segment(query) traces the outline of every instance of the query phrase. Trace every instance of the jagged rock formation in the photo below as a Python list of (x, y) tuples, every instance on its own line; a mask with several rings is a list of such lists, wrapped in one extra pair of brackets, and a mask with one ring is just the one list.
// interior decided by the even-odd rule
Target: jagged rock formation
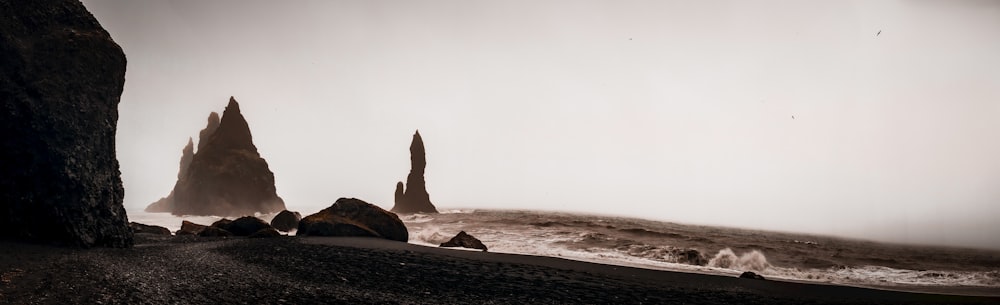
[(193, 159), (194, 152), (193, 143), (192, 139), (189, 136), (189, 141), (182, 151), (182, 156), (180, 160), (178, 175), (178, 179), (181, 179), (187, 175), (189, 167)]
[(124, 83), (126, 60), (122, 50), (80, 2), (75, 0), (46, 0), (32, 1), (0, 0), (0, 109), (0, 203), (0, 238), (86, 247), (95, 246), (127, 247), (133, 245), (133, 237), (122, 202), (124, 194), (115, 149), (118, 106)]
[(198, 150), (201, 151), (208, 142), (209, 139), (214, 133), (218, 128), (220, 124), (220, 118), (217, 112), (211, 112), (207, 120), (207, 124), (205, 128), (199, 132), (199, 139)]
[(285, 209), (284, 202), (276, 193), (273, 174), (253, 143), (249, 127), (241, 113), (238, 103), (231, 97), (221, 119), (214, 112), (209, 116), (206, 128), (200, 132), (199, 150), (194, 153), (188, 166), (180, 171), (181, 175), (170, 195), (150, 205), (146, 210), (150, 212), (169, 212), (176, 215), (195, 215), (238, 216), (277, 212)]
[[(189, 137), (188, 143), (182, 150), (182, 156), (180, 160), (180, 164), (178, 174), (178, 180), (179, 180), (186, 176), (191, 162), (193, 159), (194, 151), (192, 139)], [(162, 198), (143, 209), (147, 212), (169, 212), (173, 210), (174, 193), (172, 189), (168, 196)]]
[(464, 231), (460, 231), (457, 235), (448, 241), (444, 243), (440, 244), (440, 247), (461, 247), (473, 249), (479, 249), (485, 252), (488, 250), (487, 246), (480, 241), (476, 238), (468, 234)]
[(296, 236), (347, 236), (376, 237), (405, 242), (408, 242), (408, 231), (404, 224), (397, 215), (376, 206), (355, 198), (340, 198), (333, 205), (314, 214), (303, 218), (299, 223)]
[(398, 182), (396, 186), (395, 197), (395, 204), (391, 211), (397, 213), (409, 214), (412, 213), (437, 213), (436, 209), (429, 199), (429, 195), (426, 190), (424, 175), (426, 164), (424, 145), (418, 130), (414, 135), (410, 146), (411, 160), (411, 169), (406, 181), (405, 190), (402, 182)]

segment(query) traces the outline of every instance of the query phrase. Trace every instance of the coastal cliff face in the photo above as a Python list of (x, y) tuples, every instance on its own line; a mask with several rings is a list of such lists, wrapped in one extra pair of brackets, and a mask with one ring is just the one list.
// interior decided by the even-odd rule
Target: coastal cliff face
[(85, 247), (96, 246), (126, 247), (132, 245), (133, 237), (122, 202), (124, 193), (115, 150), (115, 139), (118, 116), (118, 106), (125, 78), (126, 59), (122, 50), (78, 0), (48, 0), (26, 1), (0, 0), (0, 110), (0, 128), (3, 132), (0, 151), (0, 237), (37, 242), (47, 242)]
[(276, 194), (273, 174), (253, 143), (249, 127), (235, 99), (231, 98), (220, 120), (216, 112), (209, 116), (208, 124), (200, 134), (199, 150), (194, 153), (186, 167), (184, 159), (188, 156), (188, 147), (184, 150), (178, 180), (170, 195), (150, 205), (146, 210), (150, 212), (169, 212), (176, 215), (238, 216), (277, 212), (285, 209), (284, 201)]
[(429, 195), (426, 189), (426, 183), (424, 177), (424, 173), (426, 165), (425, 151), (422, 139), (418, 130), (414, 135), (410, 146), (411, 158), (411, 169), (404, 187), (401, 181), (397, 183), (395, 194), (395, 204), (391, 211), (398, 213), (437, 213), (436, 209), (429, 199)]

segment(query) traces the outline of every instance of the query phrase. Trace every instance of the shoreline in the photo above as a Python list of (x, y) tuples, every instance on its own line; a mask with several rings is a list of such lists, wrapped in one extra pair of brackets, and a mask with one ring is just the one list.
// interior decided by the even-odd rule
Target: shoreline
[(1000, 298), (904, 292), (846, 286), (751, 279), (601, 264), (553, 257), (445, 249), (370, 238), (281, 237), (268, 239), (171, 237), (140, 234), (135, 247), (130, 249), (69, 249), (0, 241), (0, 303), (33, 304), (65, 303), (146, 304), (181, 303), (331, 303), (462, 304), (669, 303), (724, 304), (739, 303), (784, 304), (816, 303), (825, 304), (874, 304), (897, 303), (940, 304), (991, 304), (1000, 302)]

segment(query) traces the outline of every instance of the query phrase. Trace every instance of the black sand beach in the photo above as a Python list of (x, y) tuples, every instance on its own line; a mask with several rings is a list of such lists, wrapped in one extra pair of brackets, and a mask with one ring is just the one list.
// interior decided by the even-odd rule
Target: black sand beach
[(662, 271), (589, 263), (556, 258), (442, 249), (368, 238), (295, 238), (247, 239), (243, 238), (211, 239), (182, 236), (166, 237), (139, 235), (133, 249), (97, 249), (81, 250), (3, 242), (0, 250), (0, 304), (306, 304), (329, 303), (358, 304), (657, 304), (915, 304), (997, 304), (1000, 298), (941, 295), (898, 292), (851, 287), (742, 279), (731, 277)]

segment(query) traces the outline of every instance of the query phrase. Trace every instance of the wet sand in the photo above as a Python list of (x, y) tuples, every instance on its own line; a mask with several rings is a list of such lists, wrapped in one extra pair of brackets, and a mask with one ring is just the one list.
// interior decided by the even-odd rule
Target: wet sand
[(435, 248), (368, 238), (306, 238), (286, 237), (266, 239), (229, 238), (211, 239), (183, 236), (167, 237), (140, 235), (133, 249), (67, 249), (0, 241), (0, 304), (314, 304), (658, 304), (670, 303), (693, 304), (893, 304), (997, 304), (1000, 298), (911, 293), (852, 287), (743, 279), (731, 277), (623, 267), (555, 258)]

